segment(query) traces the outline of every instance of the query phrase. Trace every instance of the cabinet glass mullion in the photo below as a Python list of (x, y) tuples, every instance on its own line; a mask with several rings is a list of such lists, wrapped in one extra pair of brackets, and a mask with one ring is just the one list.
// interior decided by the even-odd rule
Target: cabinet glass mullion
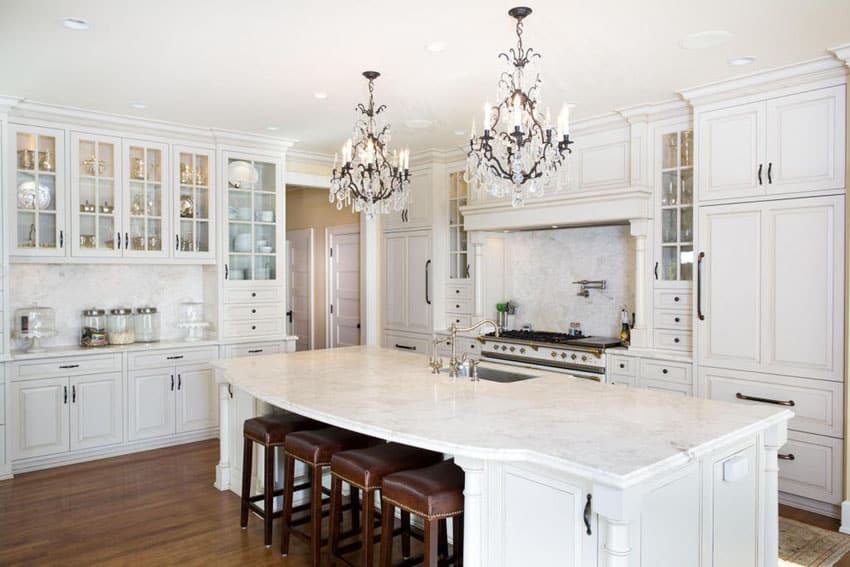
[(250, 280), (277, 280), (276, 268), (278, 251), (276, 247), (277, 239), (276, 211), (277, 207), (276, 179), (277, 173), (275, 163), (231, 158), (228, 163), (228, 226), (229, 278), (233, 280), (245, 279)]
[(467, 242), (466, 233), (463, 227), (463, 218), (460, 208), (466, 205), (468, 193), (468, 188), (462, 177), (463, 173), (452, 173), (449, 177), (449, 195), (448, 204), (449, 216), (448, 220), (449, 232), (449, 274), (451, 279), (464, 279), (468, 277), (467, 270)]
[(661, 277), (665, 280), (690, 280), (692, 276), (693, 256), (693, 141), (692, 130), (686, 130), (662, 135), (661, 202)]

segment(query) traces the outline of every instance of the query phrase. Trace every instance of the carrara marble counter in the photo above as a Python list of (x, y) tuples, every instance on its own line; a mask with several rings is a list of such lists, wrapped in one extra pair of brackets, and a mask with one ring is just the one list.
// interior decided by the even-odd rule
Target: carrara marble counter
[[(534, 369), (535, 379), (506, 384), (429, 374), (425, 356), (374, 347), (352, 347), (213, 362), (223, 387), (221, 416), (228, 415), (229, 387), (235, 387), (274, 406), (359, 432), (450, 454), (466, 472), (465, 558), (468, 565), (511, 565), (521, 557), (549, 561), (557, 557), (559, 564), (655, 565), (716, 564), (717, 553), (752, 554), (752, 565), (775, 565), (777, 530), (776, 450), (783, 444), (790, 411), (773, 407), (723, 403), (598, 383)], [(760, 526), (744, 549), (704, 526), (719, 517), (738, 523), (750, 517)], [(228, 424), (222, 417), (222, 461), (226, 461), (230, 437), (240, 434), (241, 423)], [(662, 517), (643, 503), (663, 500)], [(561, 539), (543, 537), (557, 524)], [(570, 540), (569, 549), (564, 549), (564, 535), (587, 534)], [(739, 486), (749, 487), (749, 500), (737, 492)], [(686, 541), (697, 538), (678, 552), (675, 541)], [(718, 497), (728, 509), (715, 512)], [(658, 552), (659, 562), (645, 563)], [(652, 538), (643, 531), (653, 525)]]

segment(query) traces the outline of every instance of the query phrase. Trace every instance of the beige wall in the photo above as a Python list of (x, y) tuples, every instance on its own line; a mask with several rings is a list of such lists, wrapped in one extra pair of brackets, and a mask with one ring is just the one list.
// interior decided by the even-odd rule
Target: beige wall
[(348, 209), (338, 210), (328, 202), (327, 190), (312, 188), (288, 188), (286, 195), (286, 230), (313, 228), (314, 236), (314, 329), (315, 349), (326, 348), (326, 315), (328, 308), (326, 298), (325, 280), (326, 276), (326, 255), (325, 228), (338, 225), (359, 224), (359, 215), (353, 213)]

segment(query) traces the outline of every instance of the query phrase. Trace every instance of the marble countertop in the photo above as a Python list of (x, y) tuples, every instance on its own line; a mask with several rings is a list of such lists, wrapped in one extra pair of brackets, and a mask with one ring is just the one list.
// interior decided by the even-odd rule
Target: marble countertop
[(498, 383), (430, 374), (425, 355), (363, 346), (213, 361), (220, 381), (228, 382), (273, 405), (328, 423), (386, 439), (460, 456), (474, 458), (533, 462), (623, 488), (673, 470), (708, 452), (790, 419), (794, 414), (786, 409), (682, 397), (676, 394), (609, 385), (538, 370), (523, 370), (539, 378), (511, 383)]

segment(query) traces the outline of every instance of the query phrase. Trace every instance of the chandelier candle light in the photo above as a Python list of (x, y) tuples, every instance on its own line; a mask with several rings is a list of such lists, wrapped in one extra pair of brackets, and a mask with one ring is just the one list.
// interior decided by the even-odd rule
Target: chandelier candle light
[[(541, 76), (529, 70), (541, 56), (531, 48), (524, 48), (522, 39), (523, 21), (533, 11), (527, 7), (514, 7), (507, 13), (516, 20), (517, 46), (498, 56), (507, 61), (512, 68), (511, 72), (503, 72), (498, 83), (500, 103), (495, 106), (485, 103), (484, 111), (483, 135), (478, 136), (473, 120), (465, 177), (466, 181), (500, 198), (510, 196), (514, 207), (520, 207), (527, 198), (542, 196), (546, 188), (557, 184), (556, 175), (561, 168), (573, 142), (569, 135), (569, 106), (564, 105), (557, 122), (557, 128), (551, 122), (549, 110), (543, 113), (540, 108)], [(526, 88), (526, 74), (533, 78)]]
[(342, 162), (338, 169), (338, 155), (335, 154), (329, 193), (329, 203), (335, 203), (338, 210), (349, 205), (353, 212), (362, 212), (370, 215), (401, 211), (407, 208), (409, 200), (409, 149), (403, 149), (399, 152), (393, 151), (391, 161), (389, 157), (390, 125), (379, 124), (379, 117), (387, 105), (375, 106), (373, 94), (374, 80), (381, 75), (374, 71), (364, 71), (363, 76), (368, 80), (369, 98), (368, 106), (359, 103), (356, 108), (359, 114), (354, 130), (353, 137), (348, 139), (342, 147)]

